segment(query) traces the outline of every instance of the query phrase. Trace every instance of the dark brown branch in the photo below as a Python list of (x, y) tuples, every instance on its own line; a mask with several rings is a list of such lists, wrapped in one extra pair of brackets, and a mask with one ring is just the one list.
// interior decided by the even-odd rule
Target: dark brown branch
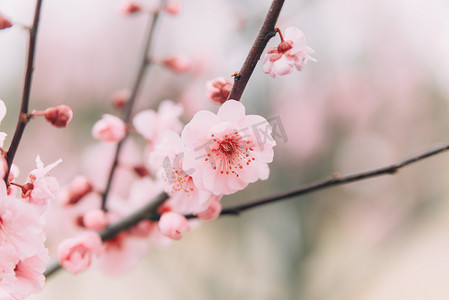
[(228, 99), (233, 99), (239, 101), (248, 82), (268, 42), (276, 33), (275, 26), (282, 7), (284, 3), (284, 0), (274, 0), (271, 5), (264, 22), (254, 43), (240, 71), (234, 78), (234, 83)]
[[(122, 119), (129, 127), (132, 110), (136, 99), (138, 94), (145, 75), (151, 62), (148, 58), (150, 49), (152, 42), (157, 21), (159, 20), (160, 11), (156, 10), (152, 17), (151, 21), (149, 21), (149, 25), (146, 36), (144, 49), (142, 53), (141, 60), (137, 74), (128, 100), (122, 111)], [(105, 189), (102, 195), (102, 201), (101, 208), (106, 211), (107, 209), (106, 204), (109, 192), (110, 191), (115, 172), (119, 162), (119, 156), (123, 145), (125, 141), (128, 136), (128, 133), (121, 142), (119, 142), (116, 147), (114, 156), (113, 161), (111, 165)], [(166, 0), (161, 0), (161, 7), (162, 7)]]
[[(154, 213), (159, 205), (161, 205), (169, 196), (165, 193), (161, 193), (151, 200), (141, 208), (131, 214), (127, 216), (115, 223), (111, 225), (100, 233), (100, 235), (103, 241), (106, 241), (116, 236), (117, 234), (130, 228), (138, 223), (143, 220), (153, 218)], [(53, 261), (48, 265), (46, 270), (44, 274), (47, 278), (61, 268), (61, 267), (57, 261)]]
[(236, 206), (223, 209), (220, 215), (238, 215), (243, 211), (267, 204), (317, 191), (334, 186), (350, 183), (384, 175), (391, 175), (396, 173), (400, 169), (406, 166), (445, 151), (449, 150), (449, 144), (446, 145), (435, 147), (427, 151), (414, 156), (391, 165), (361, 172), (345, 176), (341, 176), (335, 175), (328, 179), (322, 180), (299, 188), (288, 192), (268, 197), (262, 199)]
[(12, 141), (7, 153), (6, 158), (8, 169), (4, 177), (4, 181), (8, 184), (8, 180), (10, 169), (28, 121), (28, 110), (31, 90), (32, 78), (34, 67), (34, 60), (36, 49), (36, 44), (41, 8), (42, 4), (42, 0), (37, 0), (33, 23), (29, 31), (29, 44), (23, 90), (20, 112)]

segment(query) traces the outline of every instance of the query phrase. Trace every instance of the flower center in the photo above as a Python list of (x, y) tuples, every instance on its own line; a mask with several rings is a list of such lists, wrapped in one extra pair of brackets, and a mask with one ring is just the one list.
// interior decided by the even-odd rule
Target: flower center
[(256, 160), (255, 159), (252, 154), (254, 143), (249, 139), (244, 139), (236, 130), (231, 134), (225, 134), (221, 139), (212, 134), (213, 143), (211, 146), (210, 151), (204, 161), (210, 161), (213, 170), (217, 170), (220, 174), (227, 175), (234, 175), (239, 178), (239, 173), (245, 166)]

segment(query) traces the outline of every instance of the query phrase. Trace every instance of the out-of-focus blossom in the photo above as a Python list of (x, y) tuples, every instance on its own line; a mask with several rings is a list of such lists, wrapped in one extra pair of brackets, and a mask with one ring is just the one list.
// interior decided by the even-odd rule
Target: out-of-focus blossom
[(193, 179), (182, 168), (182, 163), (184, 148), (179, 135), (171, 131), (166, 133), (165, 137), (156, 147), (149, 157), (151, 166), (159, 171), (157, 173), (159, 179), (164, 183), (165, 190), (170, 196), (169, 203), (170, 209), (176, 212), (185, 214), (190, 213), (196, 213), (202, 211), (208, 207), (208, 203), (211, 193), (203, 189), (199, 189), (194, 183)]
[(163, 7), (164, 11), (168, 13), (173, 15), (177, 15), (181, 9), (181, 5), (179, 2), (175, 1), (168, 1)]
[(222, 197), (223, 196), (212, 196), (209, 201), (209, 207), (205, 210), (199, 213), (197, 213), (198, 218), (199, 218), (204, 221), (211, 221), (217, 219), (220, 214), (222, 210), (222, 207), (220, 201)]
[(125, 15), (129, 15), (137, 13), (141, 11), (142, 10), (141, 6), (132, 1), (125, 1), (120, 3), (119, 4), (118, 9), (121, 14)]
[(46, 109), (44, 113), (45, 119), (49, 122), (54, 126), (60, 128), (65, 128), (72, 119), (73, 117), (73, 113), (71, 109), (68, 105), (58, 105), (60, 106), (53, 107)]
[(93, 257), (100, 254), (102, 251), (102, 241), (100, 237), (97, 233), (91, 231), (87, 231), (82, 233), (77, 237), (66, 239), (59, 244), (57, 251), (59, 262), (65, 269), (71, 273), (76, 274), (86, 270), (91, 264)]
[(285, 30), (285, 40), (280, 31), (281, 40), (280, 44), (276, 47), (269, 48), (263, 62), (263, 71), (273, 77), (290, 74), (294, 67), (299, 71), (301, 71), (303, 66), (308, 60), (315, 61), (309, 54), (314, 52), (306, 43), (306, 39), (304, 33), (299, 29), (295, 27), (290, 27)]
[(101, 270), (109, 275), (119, 275), (130, 270), (132, 268), (148, 253), (149, 244), (147, 239), (136, 237), (125, 231), (120, 233), (113, 238), (104, 242), (104, 252), (98, 260), (98, 266)]
[(247, 185), (260, 179), (265, 180), (269, 175), (268, 163), (273, 160), (275, 141), (271, 136), (272, 129), (267, 120), (257, 115), (245, 115), (245, 108), (242, 103), (234, 100), (228, 100), (220, 108), (217, 114), (207, 111), (199, 111), (185, 127), (181, 135), (182, 140), (186, 148), (183, 164), (184, 170), (189, 170), (196, 186), (207, 189), (216, 195), (231, 194), (246, 187)]
[(220, 105), (224, 103), (227, 99), (231, 91), (232, 87), (232, 83), (228, 80), (222, 77), (220, 77), (206, 82), (206, 94), (208, 99), (214, 103)]
[(59, 202), (64, 205), (73, 205), (77, 203), (85, 196), (93, 190), (93, 187), (90, 181), (84, 176), (78, 174), (72, 181), (68, 187), (64, 187), (58, 197)]
[(152, 110), (144, 110), (135, 115), (133, 119), (133, 126), (145, 139), (153, 144), (153, 145), (159, 143), (167, 131), (171, 130), (177, 133), (181, 131), (183, 126), (179, 118), (183, 110), (182, 106), (180, 104), (176, 104), (169, 100), (164, 100), (159, 106), (157, 113)]
[(179, 240), (182, 238), (181, 233), (186, 233), (190, 231), (190, 227), (188, 222), (186, 218), (182, 215), (174, 212), (167, 212), (162, 214), (158, 224), (162, 234), (174, 240)]
[(185, 56), (181, 55), (177, 55), (173, 56), (167, 57), (161, 60), (162, 65), (172, 70), (173, 71), (180, 73), (188, 72), (192, 67), (192, 63), (190, 59)]
[(96, 210), (91, 210), (85, 213), (85, 214), (83, 218), (83, 224), (86, 228), (97, 231), (103, 230), (108, 224), (108, 222), (106, 214), (103, 210), (99, 209), (94, 209)]
[(124, 107), (124, 105), (128, 102), (131, 92), (129, 89), (124, 89), (122, 90), (116, 91), (112, 97), (113, 106), (120, 109)]
[(104, 114), (101, 120), (97, 121), (93, 127), (92, 131), (92, 135), (97, 139), (108, 142), (119, 142), (125, 137), (126, 133), (126, 126), (124, 122), (119, 118), (115, 116), (108, 114)]
[(12, 27), (12, 25), (13, 25), (11, 21), (2, 15), (0, 13), (0, 30), (1, 30)]

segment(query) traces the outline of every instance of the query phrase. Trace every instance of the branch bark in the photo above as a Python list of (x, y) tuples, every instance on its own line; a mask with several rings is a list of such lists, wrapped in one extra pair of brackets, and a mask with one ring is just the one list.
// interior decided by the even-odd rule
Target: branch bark
[(248, 82), (269, 40), (276, 34), (275, 27), (277, 20), (285, 0), (274, 0), (271, 5), (263, 24), (255, 41), (240, 71), (234, 78), (234, 83), (230, 93), (228, 99), (233, 99), (239, 101)]
[(29, 30), (29, 47), (27, 57), (26, 70), (25, 74), (23, 91), (20, 111), (16, 127), (11, 144), (7, 152), (6, 159), (8, 168), (4, 178), (5, 183), (9, 184), (8, 178), (13, 161), (22, 137), (26, 126), (29, 120), (28, 114), (28, 110), (31, 92), (32, 76), (34, 69), (34, 61), (36, 49), (36, 45), (38, 29), (42, 4), (43, 0), (37, 0), (33, 23), (32, 26)]

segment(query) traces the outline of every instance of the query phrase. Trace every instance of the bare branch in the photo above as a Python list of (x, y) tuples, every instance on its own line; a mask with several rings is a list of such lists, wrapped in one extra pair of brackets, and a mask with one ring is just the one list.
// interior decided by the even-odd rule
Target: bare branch
[(274, 0), (271, 5), (263, 24), (255, 41), (240, 71), (234, 78), (234, 83), (228, 99), (233, 99), (239, 101), (248, 82), (268, 42), (276, 33), (275, 26), (282, 7), (284, 3), (284, 0)]

